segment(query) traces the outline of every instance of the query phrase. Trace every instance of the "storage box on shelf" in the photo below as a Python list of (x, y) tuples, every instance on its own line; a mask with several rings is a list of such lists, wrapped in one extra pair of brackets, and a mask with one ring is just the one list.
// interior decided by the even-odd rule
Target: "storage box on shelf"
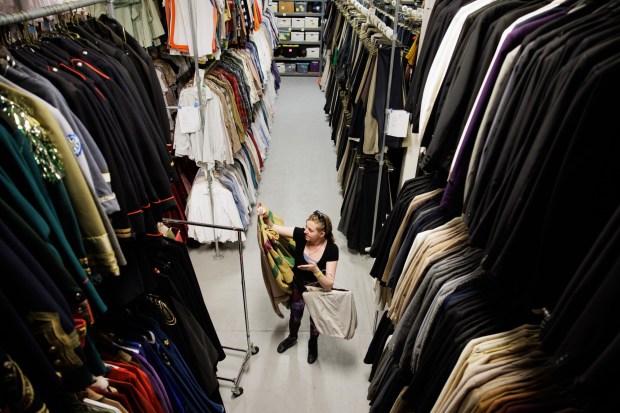
[(307, 42), (318, 42), (319, 40), (319, 33), (317, 32), (305, 32), (305, 35), (304, 40)]
[(291, 34), (291, 41), (301, 42), (306, 40), (305, 39), (304, 32), (297, 31), (293, 31)]
[(278, 4), (278, 12), (281, 13), (292, 13), (296, 10), (294, 8), (295, 6), (295, 2), (293, 1), (279, 1)]
[(317, 17), (304, 17), (304, 27), (309, 28), (318, 28), (319, 26), (319, 18)]
[(299, 28), (305, 28), (305, 22), (304, 18), (291, 18), (291, 27), (294, 28), (298, 29)]
[(298, 45), (282, 45), (281, 48), (281, 56), (288, 59), (295, 58), (299, 56), (300, 52), (300, 46)]
[(296, 71), (299, 73), (308, 73), (309, 69), (309, 63), (307, 62), (298, 62), (300, 63), (296, 63)]
[(287, 29), (291, 27), (292, 21), (292, 19), (290, 18), (282, 17), (278, 17), (278, 27), (279, 29), (283, 28)]
[(311, 58), (319, 58), (320, 50), (320, 48), (318, 47), (307, 47), (306, 50), (306, 57)]

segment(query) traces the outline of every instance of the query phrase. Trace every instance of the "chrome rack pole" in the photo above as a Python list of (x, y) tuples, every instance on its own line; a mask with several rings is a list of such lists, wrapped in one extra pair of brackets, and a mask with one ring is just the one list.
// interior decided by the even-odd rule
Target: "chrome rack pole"
[(395, 15), (393, 21), (393, 25), (390, 66), (388, 78), (384, 126), (382, 133), (383, 138), (382, 138), (379, 156), (379, 170), (373, 222), (371, 242), (374, 242), (377, 221), (378, 207), (381, 188), (381, 183), (384, 163), (385, 143), (387, 132), (389, 118), (390, 104), (390, 99), (392, 80), (396, 43), (398, 16), (400, 4), (400, 0), (396, 0), (395, 9)]
[[(200, 130), (204, 132), (204, 122), (202, 90), (202, 78), (200, 77), (199, 62), (198, 63), (199, 56), (196, 29), (195, 25), (196, 23), (194, 9), (194, 1), (189, 1), (189, 13), (191, 33), (192, 37), (195, 69), (195, 83), (197, 90), (200, 120), (201, 123)], [(212, 222), (215, 223), (215, 216), (213, 196), (212, 185), (212, 173), (207, 165), (206, 174), (209, 192), (209, 199), (211, 208)], [(223, 258), (219, 250), (219, 239), (214, 230), (214, 240), (216, 253), (214, 258), (218, 260)]]
[(162, 222), (168, 223), (193, 225), (211, 228), (229, 230), (237, 232), (241, 278), (245, 325), (246, 331), (246, 338), (247, 348), (243, 349), (231, 347), (221, 346), (225, 349), (245, 352), (245, 356), (236, 378), (229, 378), (217, 377), (218, 379), (233, 382), (232, 392), (234, 397), (240, 396), (243, 392), (243, 388), (239, 386), (245, 367), (251, 356), (258, 353), (259, 348), (251, 343), (250, 332), (245, 279), (243, 258), (241, 232), (245, 231), (241, 228), (196, 222), (166, 218), (162, 218)]
[[(374, 242), (377, 222), (378, 207), (381, 190), (381, 183), (384, 163), (385, 141), (387, 134), (389, 118), (392, 78), (396, 45), (398, 17), (400, 5), (400, 1), (396, 0), (394, 17), (393, 22), (393, 31), (392, 36), (390, 68), (389, 70), (388, 79), (384, 125), (380, 151), (379, 158), (379, 170), (373, 222), (371, 241)], [(375, 317), (373, 329), (373, 332), (376, 332), (378, 316), (378, 311), (375, 311)]]

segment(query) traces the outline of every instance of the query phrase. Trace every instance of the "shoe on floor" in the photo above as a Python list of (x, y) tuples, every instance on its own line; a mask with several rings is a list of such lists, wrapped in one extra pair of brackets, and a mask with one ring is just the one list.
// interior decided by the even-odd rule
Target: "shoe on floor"
[(318, 355), (318, 337), (314, 337), (314, 338), (311, 337), (308, 343), (308, 354), (307, 361), (309, 364), (313, 364), (317, 359)]
[(297, 342), (297, 338), (296, 338), (289, 336), (286, 338), (278, 345), (277, 350), (278, 353), (282, 353), (284, 352), (291, 347)]

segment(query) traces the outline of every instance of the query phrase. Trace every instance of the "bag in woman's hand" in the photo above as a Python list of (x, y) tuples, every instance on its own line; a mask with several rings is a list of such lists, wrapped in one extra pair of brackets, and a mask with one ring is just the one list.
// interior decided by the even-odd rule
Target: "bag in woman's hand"
[(327, 293), (322, 287), (306, 286), (307, 291), (302, 293), (303, 299), (310, 314), (313, 319), (319, 333), (330, 336), (349, 339), (354, 336), (357, 325), (357, 315), (353, 292), (349, 290), (338, 288), (334, 288)]

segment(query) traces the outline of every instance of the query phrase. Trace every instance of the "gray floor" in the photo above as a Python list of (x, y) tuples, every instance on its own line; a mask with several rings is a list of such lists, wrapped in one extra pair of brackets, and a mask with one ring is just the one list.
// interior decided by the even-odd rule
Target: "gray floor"
[[(345, 237), (336, 230), (335, 235), (341, 252), (336, 278), (337, 285), (354, 290), (358, 316), (358, 326), (355, 336), (350, 340), (321, 336), (319, 340), (319, 356), (316, 364), (310, 365), (306, 362), (309, 331), (308, 315), (304, 315), (298, 344), (283, 354), (276, 353), (277, 344), (288, 334), (288, 310), (281, 308), (286, 318), (279, 318), (271, 306), (261, 277), (255, 211), (243, 247), (243, 264), (245, 277), (250, 340), (260, 351), (249, 358), (239, 383), (244, 392), (236, 398), (232, 393), (233, 383), (220, 379), (220, 390), (227, 412), (241, 413), (248, 412), (323, 412), (368, 412), (366, 396), (370, 366), (362, 362), (372, 337), (375, 318), (371, 278), (368, 274), (373, 262), (372, 258), (347, 250)], [(318, 88), (316, 78), (283, 77), (277, 101), (275, 121), (272, 130), (272, 140), (259, 189), (259, 199), (285, 220), (285, 224), (303, 226), (308, 215), (316, 208), (330, 215), (337, 228), (342, 197), (336, 178), (336, 149), (330, 138), (330, 129), (322, 109), (325, 102), (324, 94)], [(223, 345), (245, 351), (227, 350), (227, 358), (219, 363), (218, 377), (237, 378), (247, 346), (238, 245), (234, 243), (219, 244), (219, 251), (223, 258), (216, 259), (215, 247), (205, 245), (190, 252), (197, 273), (208, 310)]]

